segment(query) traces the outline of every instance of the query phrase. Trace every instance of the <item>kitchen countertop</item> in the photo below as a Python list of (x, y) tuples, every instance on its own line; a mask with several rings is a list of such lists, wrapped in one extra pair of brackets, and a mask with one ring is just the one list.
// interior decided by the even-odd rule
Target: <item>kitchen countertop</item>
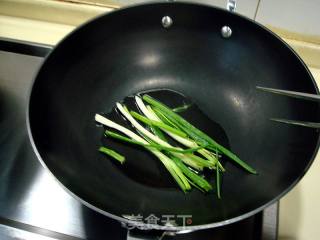
[[(319, 151), (310, 169), (299, 183), (280, 201), (279, 226), (279, 240), (315, 240), (319, 238), (320, 232), (318, 224), (320, 219), (320, 193), (319, 189), (320, 171), (320, 156)], [(317, 83), (318, 87), (320, 86), (320, 69), (314, 68), (309, 68), (311, 71)]]
[[(320, 179), (320, 155), (319, 152), (314, 162), (310, 169), (296, 187), (285, 196), (280, 202), (280, 213), (279, 240), (316, 240), (320, 234), (320, 230), (318, 224), (320, 213), (320, 193), (318, 183)], [(68, 33), (76, 27), (70, 24), (54, 23), (4, 15), (0, 15), (0, 36), (10, 38), (54, 45)], [(317, 83), (320, 87), (320, 45), (312, 43), (291, 39), (286, 35), (284, 40), (294, 48), (307, 64)], [(281, 35), (281, 31), (276, 33)]]

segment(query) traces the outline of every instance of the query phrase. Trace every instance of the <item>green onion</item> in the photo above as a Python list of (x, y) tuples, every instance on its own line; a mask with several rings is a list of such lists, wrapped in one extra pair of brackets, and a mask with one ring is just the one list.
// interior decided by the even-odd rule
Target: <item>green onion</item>
[[(150, 119), (154, 120), (155, 121), (159, 121), (163, 122), (163, 118), (165, 118), (165, 116), (161, 119), (160, 118), (153, 110), (150, 105), (146, 106), (145, 105), (141, 99), (141, 98), (136, 96), (135, 99), (138, 106), (142, 113)], [(191, 148), (195, 148), (199, 146), (192, 140), (178, 135), (166, 130), (164, 130), (167, 134), (180, 143), (186, 146)], [(198, 152), (214, 164), (218, 164), (219, 168), (224, 172), (225, 170), (218, 160), (216, 156), (211, 152), (205, 149), (199, 149)], [(162, 112), (158, 114), (162, 115)], [(168, 119), (164, 119), (165, 122)], [(173, 126), (175, 125), (170, 124)]]
[[(222, 172), (225, 172), (225, 170), (223, 166), (221, 164), (218, 159), (219, 157), (219, 155), (217, 154), (215, 154), (211, 152), (206, 149), (201, 149), (197, 151), (207, 159), (212, 162), (218, 165), (218, 166)], [(204, 145), (203, 147), (205, 147)]]
[(172, 111), (170, 108), (147, 95), (143, 95), (143, 100), (150, 104), (161, 112), (171, 121), (187, 134), (193, 139), (203, 145), (207, 145), (211, 149), (216, 148), (249, 172), (257, 175), (257, 171), (243, 161), (233, 153), (221, 145), (219, 144), (206, 134), (200, 130), (196, 128), (191, 124), (179, 115)]
[(221, 198), (220, 189), (220, 175), (219, 170), (220, 172), (219, 168), (216, 168), (216, 181), (217, 195), (219, 199)]
[(191, 160), (197, 163), (201, 166), (209, 168), (211, 168), (215, 169), (216, 168), (215, 164), (216, 166), (215, 162), (209, 161), (202, 158), (194, 154), (186, 154)]
[(95, 117), (95, 121), (97, 121), (97, 122), (113, 129), (115, 129), (121, 132), (131, 138), (137, 141), (142, 142), (147, 144), (149, 142), (147, 142), (142, 138), (138, 135), (130, 130), (114, 122), (103, 116), (99, 114), (96, 114)]
[[(221, 187), (220, 182), (220, 177), (219, 168), (216, 168), (216, 181), (217, 195), (220, 200), (221, 196), (220, 191), (220, 185)], [(216, 155), (218, 155), (218, 151), (216, 147)]]
[(183, 132), (168, 125), (162, 122), (149, 119), (145, 117), (134, 111), (130, 111), (130, 113), (133, 117), (142, 122), (148, 125), (152, 126), (156, 126), (160, 128), (173, 133), (179, 136), (183, 137), (187, 137), (187, 135)]
[(152, 108), (152, 109), (163, 122), (178, 129), (179, 129), (178, 125), (177, 125), (172, 121), (164, 114), (162, 114), (164, 113), (157, 108), (153, 107)]
[(135, 120), (125, 108), (127, 108), (119, 103), (116, 103), (116, 105), (119, 110), (128, 121), (140, 132), (144, 135), (151, 139), (153, 141), (157, 143), (167, 147), (171, 147), (171, 145), (164, 141), (147, 130)]
[(122, 155), (113, 150), (106, 147), (101, 147), (100, 146), (99, 151), (113, 158), (118, 161), (122, 164), (125, 162), (125, 157)]
[(182, 171), (192, 182), (198, 186), (203, 190), (207, 192), (213, 189), (212, 188), (212, 187), (210, 183), (209, 183), (203, 178), (191, 170), (186, 166), (184, 164), (180, 159), (175, 157), (176, 156), (171, 156), (171, 158)]
[[(117, 108), (121, 113), (132, 125), (135, 129), (137, 133), (130, 130), (98, 114), (95, 115), (96, 121), (108, 127), (119, 131), (119, 133), (109, 130), (105, 130), (105, 136), (110, 137), (128, 143), (144, 147), (158, 158), (169, 172), (178, 185), (185, 193), (190, 190), (192, 186), (203, 192), (208, 192), (212, 190), (212, 185), (203, 177), (199, 175), (197, 171), (202, 171), (204, 168), (215, 169), (216, 179), (216, 192), (219, 199), (221, 198), (221, 175), (225, 170), (219, 160), (221, 153), (226, 155), (235, 162), (251, 173), (258, 173), (250, 166), (241, 160), (233, 153), (224, 147), (176, 113), (185, 110), (192, 105), (186, 105), (172, 109), (158, 101), (147, 95), (143, 95), (142, 99), (136, 95), (135, 99), (138, 107), (144, 115), (142, 115), (134, 111), (129, 111), (126, 106), (116, 102)], [(113, 150), (103, 146), (99, 148), (99, 151), (105, 153), (118, 161), (122, 164), (125, 161), (125, 157)], [(164, 134), (167, 134), (179, 143), (185, 146), (187, 149), (171, 145)], [(144, 101), (149, 104), (145, 105)]]
[(179, 113), (185, 111), (193, 105), (191, 104), (185, 104), (183, 105), (172, 109), (173, 112)]
[[(120, 103), (116, 103), (116, 105), (119, 110), (135, 128), (144, 136), (145, 136), (158, 144), (159, 144), (166, 147), (172, 147), (170, 144), (162, 140), (158, 137), (153, 134), (147, 130), (136, 121), (130, 114)], [(202, 170), (204, 166), (202, 166), (192, 160), (188, 155), (180, 153), (173, 153), (175, 156), (179, 158), (187, 164), (192, 167), (198, 170)]]
[[(145, 106), (141, 98), (136, 96), (135, 99), (137, 104), (139, 108), (148, 118), (153, 120), (156, 121), (161, 121), (163, 122), (160, 118), (153, 110), (149, 105)], [(186, 146), (192, 148), (198, 147), (198, 146), (194, 141), (184, 137), (182, 137), (169, 131), (164, 130), (167, 134), (177, 141)], [(221, 170), (222, 171), (226, 171), (225, 170), (216, 157), (213, 153), (205, 149), (199, 149), (198, 152), (203, 156), (213, 163), (218, 165)], [(161, 113), (160, 113), (158, 114), (163, 114)]]
[[(191, 189), (191, 187), (187, 179), (173, 161), (164, 154), (157, 150), (153, 149), (147, 149), (152, 153), (159, 158), (159, 159), (170, 173), (181, 189), (185, 192)], [(117, 130), (137, 141), (146, 144), (148, 144), (148, 142), (133, 132), (126, 128), (102, 116), (98, 114), (95, 115), (95, 120), (100, 123), (104, 125)], [(121, 111), (125, 111), (123, 107)]]
[(187, 178), (191, 186), (195, 187), (196, 188), (203, 193), (205, 193), (207, 192), (200, 187), (194, 183), (189, 179)]
[(153, 134), (157, 136), (164, 141), (168, 142), (166, 141), (168, 141), (166, 137), (165, 138), (165, 134), (160, 130), (161, 129), (155, 126), (149, 126), (151, 131), (153, 132)]
[(142, 146), (148, 148), (153, 148), (159, 150), (165, 150), (170, 152), (189, 153), (196, 151), (200, 148), (199, 147), (197, 148), (183, 149), (161, 146), (163, 145), (153, 143), (145, 144), (126, 137), (111, 131), (107, 130), (105, 131), (105, 135), (111, 137), (115, 139), (121, 140), (121, 141), (133, 144)]
[[(193, 148), (198, 146), (198, 144), (194, 141), (190, 139), (181, 137), (172, 133), (166, 131), (167, 134), (180, 143), (190, 148)], [(226, 171), (225, 170), (218, 160), (214, 153), (207, 151), (209, 150), (203, 149), (199, 149), (198, 152), (207, 159), (213, 161), (217, 163), (222, 171)], [(146, 108), (150, 115), (148, 116), (149, 118), (151, 117), (156, 120), (161, 121), (160, 119), (150, 106), (148, 105)], [(148, 115), (148, 113), (142, 110), (143, 108), (142, 102), (142, 104), (138, 105), (145, 115)], [(157, 114), (161, 114), (163, 113), (159, 113)], [(204, 148), (207, 146), (203, 146)]]
[[(138, 131), (140, 133), (151, 139), (153, 141), (157, 143), (166, 147), (172, 147), (171, 145), (164, 141), (147, 130), (142, 126), (131, 116), (129, 112), (126, 108), (127, 107), (120, 104), (121, 103), (116, 103), (116, 105), (118, 109), (123, 115)], [(190, 186), (187, 180), (182, 173), (179, 168), (175, 168), (178, 176), (182, 180), (186, 187), (186, 188), (190, 189)], [(183, 153), (172, 153), (181, 155)], [(158, 151), (158, 152), (162, 154), (162, 153)], [(174, 164), (173, 161), (172, 164)]]

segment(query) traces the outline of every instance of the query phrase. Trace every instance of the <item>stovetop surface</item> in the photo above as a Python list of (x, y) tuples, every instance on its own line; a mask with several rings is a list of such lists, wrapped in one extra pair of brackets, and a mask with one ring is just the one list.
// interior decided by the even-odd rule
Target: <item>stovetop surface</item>
[[(41, 165), (34, 153), (28, 138), (25, 120), (28, 95), (32, 81), (48, 50), (37, 46), (21, 45), (15, 47), (9, 44), (10, 48), (0, 52), (0, 185), (0, 240), (2, 235), (6, 239), (115, 239), (126, 239), (127, 231), (120, 223), (110, 219), (86, 207), (69, 195)], [(166, 237), (163, 239), (200, 239), (204, 240), (233, 239), (275, 239), (277, 224), (277, 205), (273, 205), (272, 212), (264, 211), (242, 221), (222, 227), (194, 232), (173, 237)], [(15, 48), (19, 52), (24, 54), (13, 53)]]

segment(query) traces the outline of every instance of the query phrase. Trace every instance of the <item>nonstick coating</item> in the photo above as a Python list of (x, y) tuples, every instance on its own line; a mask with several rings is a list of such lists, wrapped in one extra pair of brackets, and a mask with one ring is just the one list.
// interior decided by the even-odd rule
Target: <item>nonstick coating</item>
[[(35, 80), (30, 97), (28, 120), (31, 139), (40, 160), (66, 189), (88, 206), (106, 215), (125, 222), (123, 215), (141, 215), (145, 217), (153, 213), (159, 217), (163, 215), (192, 215), (192, 224), (187, 227), (193, 229), (218, 226), (239, 220), (255, 213), (281, 197), (299, 181), (314, 159), (318, 146), (319, 132), (313, 129), (287, 125), (269, 121), (272, 117), (312, 121), (320, 121), (318, 103), (299, 100), (257, 91), (255, 86), (262, 86), (314, 93), (318, 92), (314, 80), (299, 57), (282, 41), (268, 30), (246, 18), (215, 8), (203, 5), (180, 3), (156, 3), (135, 6), (116, 11), (98, 18), (80, 27), (61, 42), (46, 59)], [(174, 90), (190, 97), (210, 119), (220, 125), (228, 139), (230, 149), (259, 171), (257, 176), (249, 174), (231, 163), (226, 163), (227, 173), (223, 176), (222, 199), (218, 200), (214, 193), (205, 195), (196, 190), (184, 195), (171, 179), (170, 186), (158, 187), (143, 181), (144, 176), (138, 181), (125, 174), (118, 165), (102, 156), (97, 150), (101, 143), (102, 129), (97, 127), (94, 121), (94, 113), (110, 111), (116, 102), (129, 95), (142, 91), (162, 88)], [(130, 161), (136, 161), (141, 170), (148, 169), (157, 172), (166, 172), (158, 160), (141, 151), (135, 156), (129, 156)], [(220, 28), (225, 25), (231, 26), (233, 33), (230, 39), (221, 38)], [(168, 29), (161, 27), (162, 16), (171, 16), (174, 24)], [(138, 162), (142, 156), (151, 160), (145, 161)], [(170, 175), (161, 176), (170, 179)]]

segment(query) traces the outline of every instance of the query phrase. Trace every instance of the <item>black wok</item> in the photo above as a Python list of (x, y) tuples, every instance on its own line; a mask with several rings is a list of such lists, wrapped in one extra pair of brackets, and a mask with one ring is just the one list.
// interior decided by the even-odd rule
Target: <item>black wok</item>
[[(203, 5), (182, 3), (153, 3), (122, 9), (100, 17), (82, 26), (65, 38), (46, 59), (34, 82), (29, 101), (28, 123), (31, 140), (41, 162), (72, 195), (96, 211), (123, 222), (130, 222), (124, 215), (141, 215), (145, 217), (153, 214), (159, 218), (163, 215), (192, 215), (192, 220), (186, 228), (191, 230), (219, 226), (240, 220), (256, 213), (277, 200), (290, 190), (301, 178), (310, 166), (317, 152), (319, 141), (319, 132), (313, 129), (285, 125), (268, 121), (272, 117), (313, 121), (320, 121), (318, 104), (256, 91), (256, 85), (313, 93), (318, 93), (315, 82), (305, 65), (289, 46), (267, 29), (244, 17), (219, 9)], [(158, 160), (143, 152), (129, 158), (128, 162), (135, 162), (132, 169), (125, 165), (121, 167), (111, 161), (106, 160), (97, 150), (101, 143), (102, 128), (97, 128), (93, 119), (96, 112), (107, 112), (113, 107), (115, 102), (137, 92), (161, 88), (175, 90), (190, 97), (217, 125), (223, 129), (230, 149), (259, 171), (257, 176), (249, 174), (231, 163), (226, 165), (228, 173), (224, 175), (222, 199), (217, 199), (214, 194), (205, 195), (196, 190), (184, 195), (163, 169)], [(230, 26), (233, 33), (229, 39), (223, 38), (220, 31), (223, 25)], [(174, 22), (170, 28), (164, 28), (161, 23), (163, 16), (170, 16)], [(178, 226), (171, 228), (162, 226), (161, 221), (151, 227), (175, 230), (181, 229), (181, 220)], [(145, 172), (151, 181), (144, 181), (144, 175), (124, 174), (131, 171)], [(169, 179), (168, 185), (160, 186), (149, 183)], [(130, 151), (128, 146), (124, 151)]]

